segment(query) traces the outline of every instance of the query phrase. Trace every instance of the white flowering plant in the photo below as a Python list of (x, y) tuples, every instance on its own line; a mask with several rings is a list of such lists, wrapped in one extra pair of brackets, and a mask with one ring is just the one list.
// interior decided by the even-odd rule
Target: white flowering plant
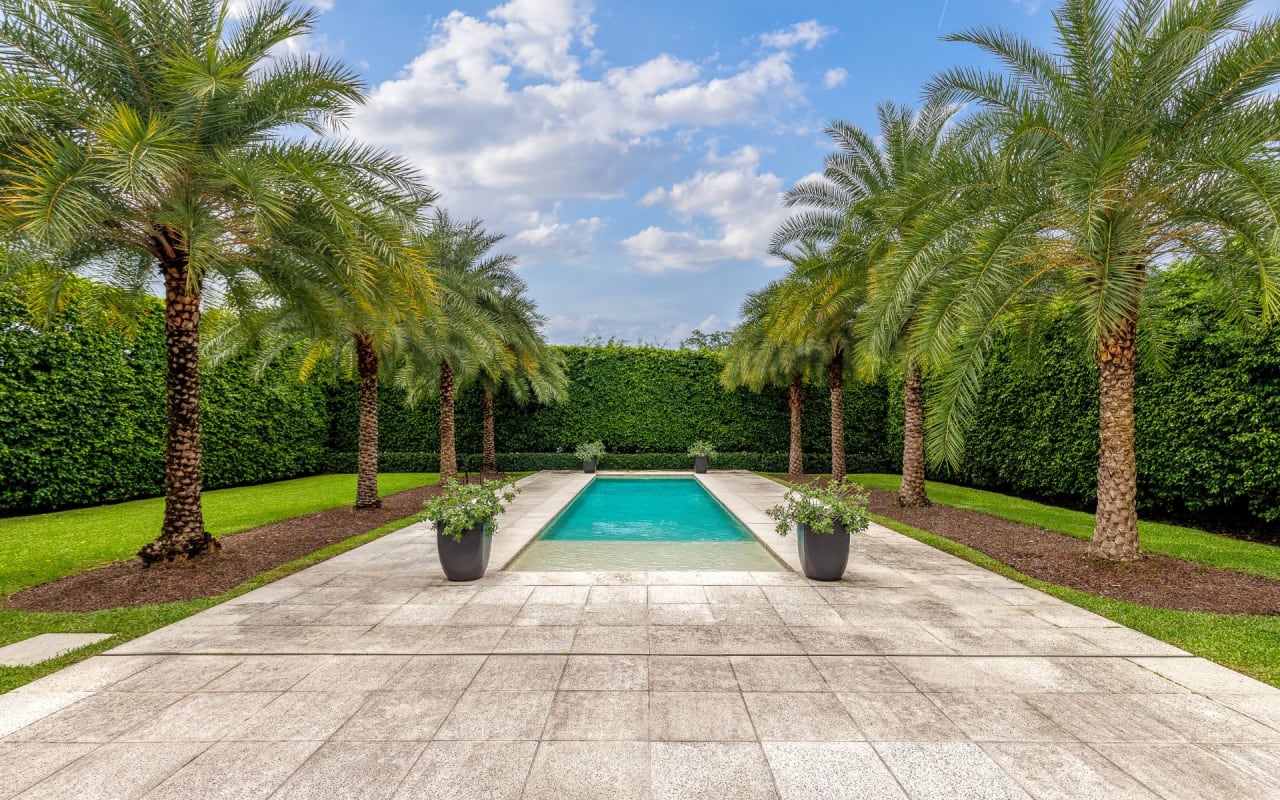
[(775, 530), (780, 535), (785, 536), (798, 524), (805, 524), (811, 532), (829, 534), (834, 533), (834, 522), (838, 520), (850, 534), (866, 530), (870, 522), (867, 510), (869, 499), (864, 487), (846, 478), (838, 482), (830, 481), (789, 488), (783, 502), (767, 510), (767, 515), (777, 523)]
[(483, 481), (476, 483), (460, 483), (455, 479), (449, 479), (445, 483), (441, 493), (425, 502), (422, 517), (435, 522), (442, 527), (441, 532), (457, 541), (461, 540), (463, 533), (477, 525), (486, 523), (485, 534), (492, 535), (496, 529), (494, 521), (516, 497), (520, 490), (512, 481)]

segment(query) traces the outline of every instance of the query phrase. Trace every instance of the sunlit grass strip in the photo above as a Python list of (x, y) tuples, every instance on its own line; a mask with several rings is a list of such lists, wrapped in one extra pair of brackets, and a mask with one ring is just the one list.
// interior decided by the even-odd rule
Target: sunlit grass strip
[[(1280, 547), (1237, 539), (1192, 528), (1140, 520), (1139, 529), (1142, 548), (1147, 552), (1167, 555), (1196, 563), (1249, 573), (1280, 580)], [(931, 481), (927, 485), (930, 499), (941, 504), (985, 513), (997, 517), (1060, 532), (1082, 540), (1092, 538), (1094, 524), (1094, 514), (1047, 505), (996, 493)], [(849, 477), (867, 487), (894, 492), (899, 490), (900, 476), (881, 474), (856, 474)]]
[[(26, 588), (131, 557), (159, 532), (163, 515), (163, 497), (42, 514), (0, 519), (0, 599)], [(280, 521), (354, 503), (356, 476), (352, 474), (332, 474), (204, 492), (203, 501), (207, 529), (217, 537)], [(387, 473), (379, 476), (380, 494), (384, 496), (435, 483), (439, 477), (433, 473)], [(8, 631), (0, 625), (0, 638), (8, 639)]]

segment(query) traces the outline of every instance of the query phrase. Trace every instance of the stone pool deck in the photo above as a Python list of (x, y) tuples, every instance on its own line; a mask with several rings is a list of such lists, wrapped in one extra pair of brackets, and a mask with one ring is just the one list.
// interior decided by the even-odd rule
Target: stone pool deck
[[(1280, 691), (876, 526), (854, 539), (850, 567), (842, 583), (818, 584), (793, 573), (689, 572), (539, 573), (494, 571), (477, 583), (448, 585), (440, 576), (431, 528), (417, 524), (0, 697), (0, 798), (556, 798), (785, 798), (1056, 798), (1237, 800), (1280, 797)], [(494, 544), (494, 567), (506, 563), (587, 481), (580, 474), (542, 473), (527, 479)], [(775, 538), (762, 511), (781, 497), (781, 486), (747, 473), (712, 473), (702, 482), (792, 564), (794, 542)]]

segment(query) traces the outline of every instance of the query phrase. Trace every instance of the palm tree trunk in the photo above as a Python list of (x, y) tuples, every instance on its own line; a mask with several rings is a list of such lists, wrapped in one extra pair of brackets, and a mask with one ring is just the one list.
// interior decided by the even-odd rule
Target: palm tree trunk
[(831, 477), (833, 481), (842, 481), (846, 475), (843, 396), (844, 382), (844, 357), (842, 347), (837, 349), (828, 367), (828, 384), (830, 393), (831, 415)]
[(1099, 397), (1100, 449), (1097, 479), (1097, 508), (1095, 528), (1090, 550), (1094, 555), (1114, 561), (1136, 560), (1141, 557), (1136, 506), (1136, 463), (1134, 421), (1134, 392), (1136, 372), (1136, 319), (1130, 319), (1119, 332), (1100, 346), (1097, 357), (1099, 365)]
[(902, 478), (897, 503), (903, 507), (925, 507), (931, 504), (927, 495), (925, 478), (924, 443), (924, 408), (922, 370), (918, 365), (907, 368), (904, 384), (904, 440)]
[(790, 431), (790, 450), (789, 455), (788, 478), (794, 481), (800, 480), (804, 476), (803, 460), (801, 444), (801, 413), (803, 409), (803, 389), (801, 376), (797, 375), (792, 377), (789, 387)]
[(205, 531), (202, 515), (199, 335), (200, 308), (202, 285), (200, 279), (190, 280), (187, 253), (180, 251), (160, 262), (165, 290), (166, 378), (167, 401), (166, 406), (165, 502), (162, 529), (159, 537), (142, 548), (138, 554), (144, 565), (189, 559), (205, 553), (215, 554), (220, 550), (220, 544)]
[(379, 357), (370, 340), (364, 335), (357, 333), (355, 339), (360, 392), (359, 413), (358, 472), (355, 509), (377, 508), (381, 506), (378, 490), (378, 383)]
[(451, 365), (442, 361), (440, 371), (440, 482), (457, 477), (458, 473), (455, 434), (455, 378)]
[(482, 396), (482, 416), (483, 438), (482, 473), (497, 473), (494, 409), (494, 395), (486, 388)]

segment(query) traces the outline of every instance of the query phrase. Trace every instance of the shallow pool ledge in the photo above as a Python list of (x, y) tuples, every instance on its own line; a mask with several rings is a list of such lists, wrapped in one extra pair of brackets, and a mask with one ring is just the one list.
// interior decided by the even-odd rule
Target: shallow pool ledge
[(515, 558), (559, 512), (565, 508), (591, 481), (594, 476), (580, 472), (560, 471), (542, 471), (519, 481), (521, 492), (497, 520), (497, 533), (492, 539), (489, 571), (505, 570)]
[(784, 537), (777, 534), (774, 521), (767, 516), (766, 510), (783, 501), (787, 489), (781, 484), (748, 471), (715, 471), (694, 475), (702, 485), (751, 531), (756, 538), (777, 558), (797, 573), (803, 572), (799, 559), (794, 534)]

